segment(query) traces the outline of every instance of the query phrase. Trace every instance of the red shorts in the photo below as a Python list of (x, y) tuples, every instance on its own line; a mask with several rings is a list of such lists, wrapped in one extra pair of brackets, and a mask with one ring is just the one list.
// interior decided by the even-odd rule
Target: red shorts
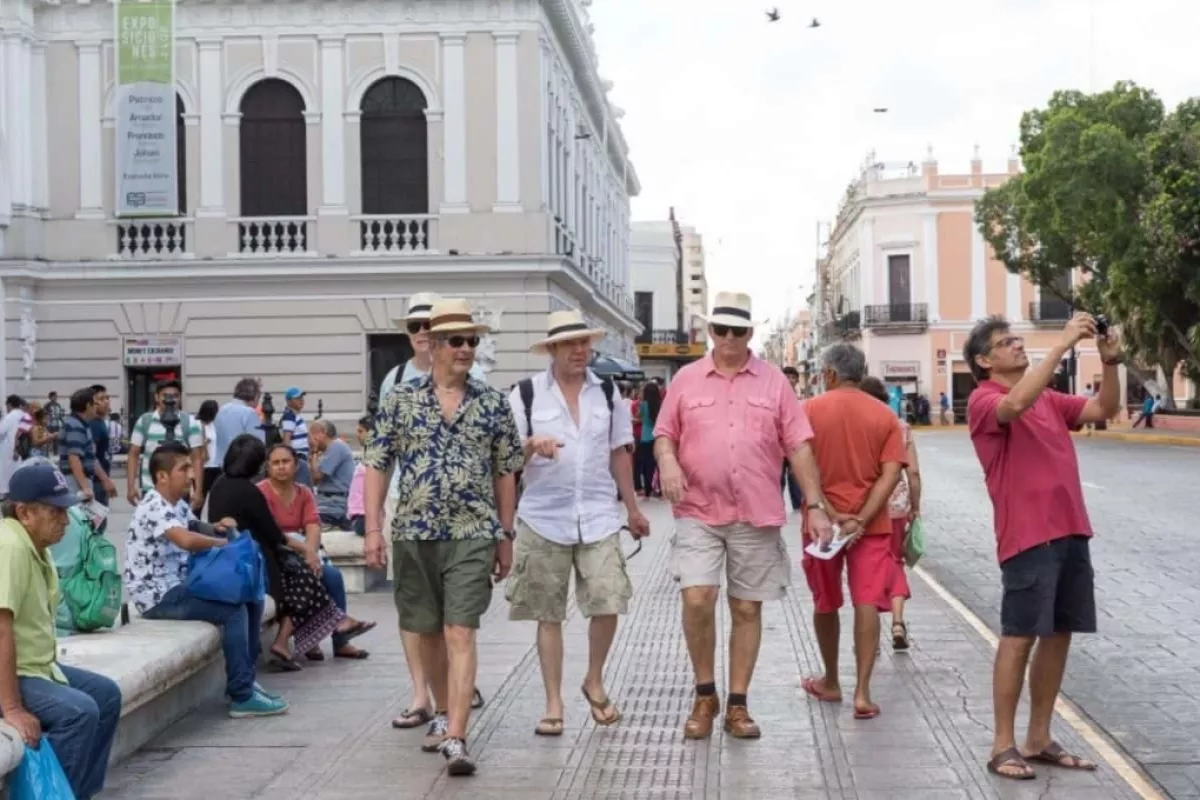
[(897, 568), (892, 551), (892, 535), (869, 534), (865, 536), (832, 559), (826, 560), (817, 559), (805, 552), (801, 563), (813, 597), (816, 613), (830, 613), (839, 610), (843, 604), (842, 579), (843, 563), (845, 564), (851, 599), (853, 606), (872, 605), (883, 612), (889, 609)]

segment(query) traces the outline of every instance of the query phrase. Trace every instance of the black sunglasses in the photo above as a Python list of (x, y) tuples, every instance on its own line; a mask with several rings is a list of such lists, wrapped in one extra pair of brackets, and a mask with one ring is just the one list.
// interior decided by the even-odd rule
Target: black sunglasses
[(446, 340), (451, 348), (458, 349), (466, 345), (473, 349), (477, 347), (481, 338), (475, 335), (467, 336), (458, 335), (448, 336)]
[(427, 321), (412, 321), (407, 323), (407, 331), (411, 334), (416, 334), (423, 331), (428, 331), (430, 327), (430, 323)]
[(748, 334), (750, 328), (744, 327), (737, 327), (719, 324), (712, 324), (712, 330), (715, 337), (722, 338), (731, 335), (736, 338), (742, 338)]
[(622, 526), (620, 530), (627, 532), (634, 538), (635, 544), (635, 549), (631, 552), (625, 555), (626, 561), (630, 560), (637, 556), (643, 549), (642, 538), (634, 537), (631, 529), (627, 526)]

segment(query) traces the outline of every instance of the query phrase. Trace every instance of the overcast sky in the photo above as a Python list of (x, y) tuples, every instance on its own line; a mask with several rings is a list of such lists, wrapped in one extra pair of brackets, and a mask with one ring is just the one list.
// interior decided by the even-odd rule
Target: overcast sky
[[(706, 237), (710, 291), (743, 290), (753, 294), (756, 317), (779, 318), (789, 306), (799, 308), (812, 282), (817, 220), (831, 221), (842, 194), (872, 147), (883, 162), (921, 162), (930, 143), (943, 171), (967, 171), (974, 144), (980, 144), (985, 170), (1002, 170), (1023, 110), (1043, 105), (1054, 89), (1100, 89), (1125, 78), (1157, 90), (1170, 105), (1200, 90), (1196, 40), (1200, 20), (1198, 0), (846, 0), (592, 0), (601, 75), (616, 82), (611, 99), (627, 112), (622, 124), (643, 189), (633, 203), (635, 219), (665, 219), (669, 207)], [(768, 25), (764, 10), (777, 5), (783, 19)], [(886, 116), (871, 113), (877, 105), (890, 108)], [(807, 28), (815, 15), (822, 26)]]

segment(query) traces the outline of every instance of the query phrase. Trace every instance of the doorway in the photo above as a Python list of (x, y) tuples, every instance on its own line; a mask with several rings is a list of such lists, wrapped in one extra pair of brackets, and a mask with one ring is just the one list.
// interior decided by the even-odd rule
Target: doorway
[(163, 381), (179, 380), (179, 367), (153, 366), (155, 367), (126, 367), (126, 430), (131, 432), (135, 424), (142, 414), (155, 409), (154, 395), (156, 386)]
[(969, 396), (975, 389), (977, 385), (972, 375), (968, 372), (956, 372), (952, 376), (952, 393), (953, 403), (952, 408), (953, 420), (954, 424), (965, 424), (967, 420), (967, 405)]
[(394, 367), (411, 359), (413, 355), (413, 350), (407, 334), (398, 333), (394, 334), (368, 334), (368, 367), (367, 408), (373, 407), (372, 399), (379, 401), (378, 393), (384, 379)]

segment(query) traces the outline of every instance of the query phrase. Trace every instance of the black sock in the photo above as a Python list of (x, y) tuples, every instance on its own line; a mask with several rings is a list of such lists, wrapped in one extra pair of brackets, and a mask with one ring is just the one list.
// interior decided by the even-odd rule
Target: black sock
[(746, 694), (738, 694), (730, 693), (727, 698), (727, 707), (733, 707), (738, 706), (743, 707), (747, 707), (747, 698)]
[(704, 684), (696, 684), (696, 694), (700, 696), (712, 696), (716, 694), (716, 687), (715, 683), (708, 683)]

